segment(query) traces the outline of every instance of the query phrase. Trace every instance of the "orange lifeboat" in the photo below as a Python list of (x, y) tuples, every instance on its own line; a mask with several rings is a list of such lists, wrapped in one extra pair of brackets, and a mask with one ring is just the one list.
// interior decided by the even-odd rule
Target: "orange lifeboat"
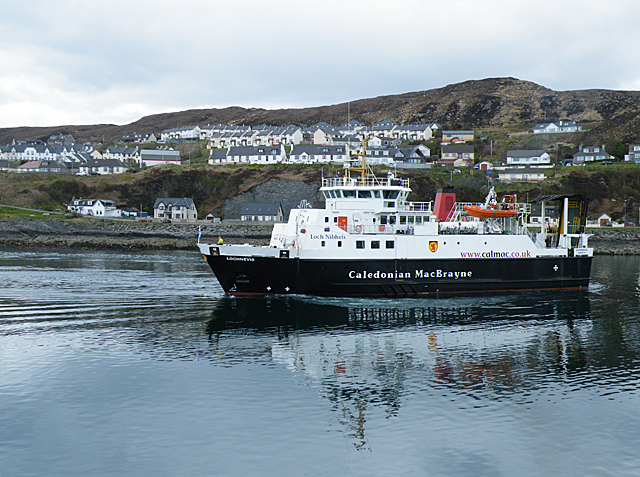
[(501, 210), (497, 207), (484, 208), (484, 207), (473, 205), (465, 205), (464, 210), (471, 216), (479, 218), (500, 218), (511, 217), (515, 215), (517, 211), (507, 209)]
[[(471, 216), (479, 218), (505, 218), (514, 216), (517, 213), (516, 208), (516, 197), (513, 195), (505, 195), (502, 199), (500, 203), (489, 203), (488, 199), (484, 206), (470, 205), (464, 205), (464, 210)], [(493, 193), (493, 187), (490, 193)]]

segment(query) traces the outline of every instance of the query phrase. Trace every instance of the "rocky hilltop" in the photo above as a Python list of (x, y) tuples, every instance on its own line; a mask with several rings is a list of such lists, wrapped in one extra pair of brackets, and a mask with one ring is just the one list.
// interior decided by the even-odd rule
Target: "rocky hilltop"
[[(370, 124), (383, 119), (390, 119), (401, 123), (436, 122), (451, 128), (479, 128), (502, 127), (565, 119), (594, 126), (584, 135), (585, 141), (596, 144), (617, 141), (627, 142), (636, 140), (640, 129), (640, 92), (593, 89), (570, 91), (555, 91), (533, 83), (512, 78), (492, 78), (464, 82), (430, 90), (358, 100), (350, 103), (350, 118)], [(255, 125), (259, 124), (284, 125), (290, 124), (309, 125), (321, 121), (341, 124), (347, 121), (347, 105), (343, 104), (309, 108), (272, 110), (234, 107), (219, 109), (203, 109), (152, 115), (127, 125), (74, 125), (34, 128), (25, 127), (0, 129), (0, 144), (5, 144), (15, 138), (47, 139), (51, 134), (70, 133), (79, 141), (114, 142), (124, 134), (135, 132), (159, 132), (168, 128), (193, 124), (236, 124)]]

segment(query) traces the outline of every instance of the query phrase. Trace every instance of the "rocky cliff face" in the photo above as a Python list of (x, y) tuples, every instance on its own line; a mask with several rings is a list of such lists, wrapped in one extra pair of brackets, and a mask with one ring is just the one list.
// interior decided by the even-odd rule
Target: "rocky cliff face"
[[(501, 127), (565, 119), (592, 124), (595, 128), (584, 137), (599, 144), (605, 139), (627, 141), (636, 140), (640, 123), (640, 92), (600, 90), (554, 91), (534, 83), (513, 78), (491, 78), (489, 79), (468, 81), (431, 90), (359, 100), (350, 103), (351, 118), (370, 124), (383, 119), (390, 119), (401, 123), (424, 122), (437, 122), (451, 128), (476, 128)], [(321, 121), (330, 121), (334, 124), (341, 124), (347, 121), (347, 104), (338, 104), (324, 107), (272, 110), (233, 107), (221, 109), (193, 110), (149, 116), (125, 126), (105, 125), (65, 126), (42, 128), (0, 128), (0, 144), (6, 144), (13, 138), (47, 139), (52, 133), (72, 133), (78, 141), (100, 141), (113, 142), (126, 133), (149, 131), (159, 132), (167, 128), (191, 124), (240, 124), (255, 125), (263, 123), (277, 125), (297, 124), (308, 125)]]

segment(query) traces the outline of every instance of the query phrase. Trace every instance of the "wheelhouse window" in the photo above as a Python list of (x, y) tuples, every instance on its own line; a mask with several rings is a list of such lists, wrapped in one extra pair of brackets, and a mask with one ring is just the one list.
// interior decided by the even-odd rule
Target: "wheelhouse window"
[(416, 216), (415, 219), (415, 224), (417, 225), (421, 225), (422, 223), (422, 217), (420, 216)]
[(386, 199), (396, 199), (399, 193), (399, 191), (395, 190), (384, 190), (383, 193), (383, 197)]
[(376, 198), (381, 198), (382, 195), (380, 190), (373, 190), (375, 191), (371, 191), (373, 192), (373, 196)]
[(364, 249), (365, 247), (365, 241), (361, 240), (357, 240), (356, 243), (356, 249)]
[(414, 222), (414, 216), (408, 216), (407, 219), (409, 224), (413, 224)]
[(400, 216), (400, 222), (399, 220), (400, 225), (406, 225), (406, 221), (407, 217), (405, 216)]
[(354, 190), (343, 190), (342, 193), (343, 191), (344, 198), (355, 198), (356, 196), (356, 191)]
[(359, 190), (358, 193), (358, 198), (371, 198), (372, 196), (371, 191), (365, 190)]
[(380, 224), (382, 225), (386, 225), (387, 223), (387, 216), (386, 216), (382, 215), (384, 216), (380, 216)]
[(332, 198), (330, 192), (331, 191), (323, 191), (323, 193), (325, 197), (325, 199), (329, 199)]
[(390, 216), (389, 217), (389, 223), (390, 225), (394, 225), (396, 222), (396, 216), (392, 215)]

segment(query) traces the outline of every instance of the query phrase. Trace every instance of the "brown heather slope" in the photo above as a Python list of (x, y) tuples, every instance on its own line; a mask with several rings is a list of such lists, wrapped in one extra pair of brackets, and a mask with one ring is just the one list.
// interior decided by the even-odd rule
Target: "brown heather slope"
[[(554, 91), (531, 82), (510, 78), (491, 78), (482, 80), (474, 80), (430, 90), (353, 101), (350, 105), (351, 118), (370, 124), (383, 119), (389, 119), (402, 123), (437, 122), (448, 128), (486, 128), (521, 127), (525, 129), (538, 122), (566, 119), (594, 126), (583, 135), (585, 143), (614, 145), (617, 141), (628, 142), (638, 140), (640, 128), (640, 92), (603, 90)], [(205, 109), (150, 115), (128, 125), (77, 125), (46, 127), (0, 128), (0, 144), (7, 144), (14, 138), (46, 139), (54, 133), (70, 133), (79, 141), (114, 143), (124, 134), (134, 132), (159, 132), (168, 128), (188, 125), (221, 124), (236, 124), (255, 125), (259, 124), (284, 125), (290, 124), (309, 125), (321, 121), (341, 124), (347, 121), (347, 104), (307, 108), (270, 110), (251, 108), (230, 107), (222, 109)]]

